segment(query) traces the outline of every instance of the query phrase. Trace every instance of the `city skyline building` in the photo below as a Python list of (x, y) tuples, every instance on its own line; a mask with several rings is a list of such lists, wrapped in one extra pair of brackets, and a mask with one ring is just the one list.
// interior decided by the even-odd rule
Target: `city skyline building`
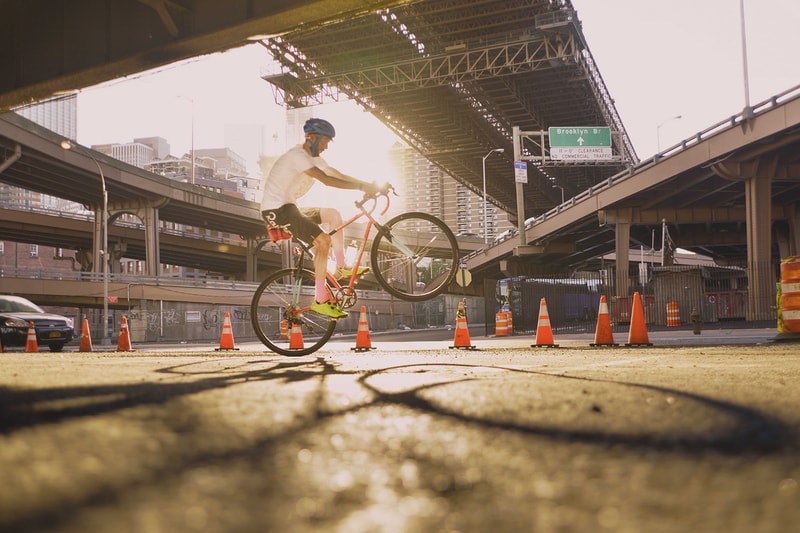
[[(401, 179), (399, 186), (401, 188), (402, 208), (406, 211), (420, 211), (434, 215), (444, 221), (456, 235), (480, 237), (484, 235), (483, 199), (412, 148), (399, 142), (392, 147), (390, 159)], [(507, 214), (502, 212), (490, 203), (487, 207), (487, 236), (492, 240), (514, 226)]]

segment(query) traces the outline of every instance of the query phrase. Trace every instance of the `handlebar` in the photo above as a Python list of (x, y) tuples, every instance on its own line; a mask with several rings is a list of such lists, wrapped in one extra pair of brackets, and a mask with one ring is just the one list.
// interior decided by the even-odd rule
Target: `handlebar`
[(387, 201), (387, 208), (388, 210), (389, 199), (389, 195), (391, 192), (394, 196), (398, 196), (398, 195), (394, 187), (391, 183), (386, 183), (380, 187), (378, 191), (374, 193), (369, 193), (365, 192), (363, 198), (359, 201), (355, 202), (357, 207), (362, 208), (367, 201), (372, 200), (376, 200), (380, 197), (385, 197)]

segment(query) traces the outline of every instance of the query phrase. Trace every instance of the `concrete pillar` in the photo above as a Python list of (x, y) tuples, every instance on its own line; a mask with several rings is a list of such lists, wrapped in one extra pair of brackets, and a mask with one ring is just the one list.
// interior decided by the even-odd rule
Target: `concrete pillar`
[(628, 296), (629, 286), (629, 261), (630, 239), (630, 212), (626, 217), (623, 209), (620, 211), (619, 218), (615, 223), (615, 242), (616, 264), (616, 296)]
[(246, 274), (245, 281), (257, 281), (257, 254), (262, 245), (262, 241), (248, 236), (247, 241), (246, 270)]
[(747, 320), (769, 320), (774, 318), (775, 284), (772, 262), (772, 247), (771, 236), (772, 218), (771, 205), (772, 197), (771, 193), (772, 177), (749, 177), (745, 180), (746, 202), (746, 214), (748, 274), (748, 303)]
[(153, 276), (158, 277), (160, 274), (160, 223), (159, 208), (167, 204), (169, 200), (167, 198), (156, 201), (139, 200), (134, 202), (128, 202), (114, 207), (116, 213), (128, 212), (133, 214), (139, 218), (144, 225), (145, 239), (145, 263), (144, 274), (148, 276)]

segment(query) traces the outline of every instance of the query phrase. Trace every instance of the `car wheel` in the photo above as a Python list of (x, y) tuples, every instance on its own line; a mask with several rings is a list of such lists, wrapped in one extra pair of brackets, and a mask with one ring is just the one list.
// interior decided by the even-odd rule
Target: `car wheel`
[(51, 343), (53, 344), (49, 344), (49, 350), (52, 352), (60, 352), (62, 351), (64, 347), (64, 343)]

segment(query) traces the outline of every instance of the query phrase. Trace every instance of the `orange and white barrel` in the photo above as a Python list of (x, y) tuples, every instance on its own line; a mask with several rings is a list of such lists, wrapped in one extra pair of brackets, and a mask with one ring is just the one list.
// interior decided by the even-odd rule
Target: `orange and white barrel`
[(781, 315), (784, 328), (790, 332), (796, 333), (800, 333), (800, 257), (790, 257), (782, 261), (781, 266)]
[(677, 302), (669, 302), (666, 306), (666, 325), (669, 327), (676, 327), (680, 326), (680, 312), (679, 307)]
[(506, 311), (507, 325), (507, 331), (508, 335), (513, 335), (513, 327), (512, 312), (510, 311)]
[(508, 322), (506, 314), (504, 311), (501, 311), (496, 314), (496, 336), (508, 336)]
[(288, 321), (286, 320), (281, 320), (279, 326), (279, 335), (281, 339), (287, 339), (289, 338), (288, 331)]

